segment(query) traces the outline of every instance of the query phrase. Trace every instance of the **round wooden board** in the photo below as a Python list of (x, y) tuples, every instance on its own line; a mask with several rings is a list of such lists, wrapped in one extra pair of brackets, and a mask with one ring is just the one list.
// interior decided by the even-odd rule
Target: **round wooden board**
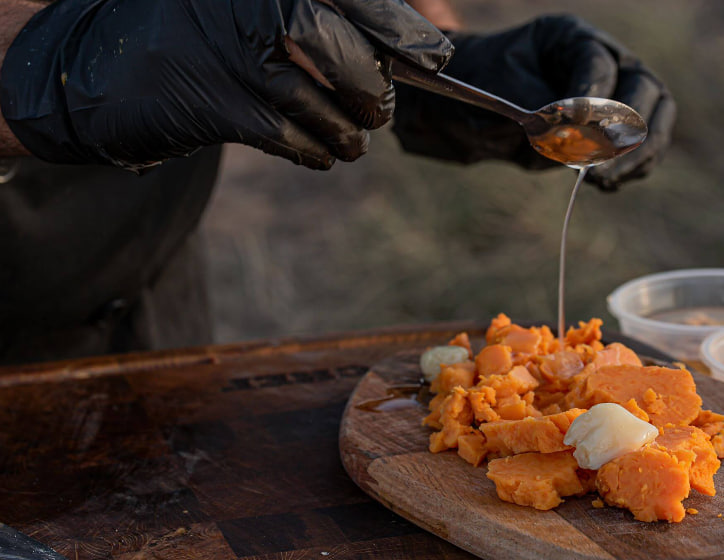
[[(595, 495), (568, 499), (555, 510), (544, 512), (504, 502), (497, 497), (494, 485), (485, 475), (487, 466), (474, 467), (459, 458), (454, 451), (431, 455), (427, 449), (430, 429), (422, 426), (421, 421), (428, 411), (417, 394), (385, 401), (392, 394), (400, 394), (397, 388), (420, 384), (419, 351), (411, 351), (392, 356), (373, 367), (363, 378), (349, 399), (340, 427), (340, 449), (342, 461), (349, 475), (364, 491), (400, 515), (469, 552), (487, 560), (536, 559), (705, 559), (724, 558), (724, 516), (716, 517), (724, 512), (724, 469), (720, 469), (715, 478), (717, 497), (707, 497), (693, 491), (683, 505), (700, 513), (688, 516), (680, 523), (644, 523), (636, 521), (629, 512), (614, 507), (594, 508), (591, 503)], [(705, 408), (724, 412), (724, 383), (693, 373)]]

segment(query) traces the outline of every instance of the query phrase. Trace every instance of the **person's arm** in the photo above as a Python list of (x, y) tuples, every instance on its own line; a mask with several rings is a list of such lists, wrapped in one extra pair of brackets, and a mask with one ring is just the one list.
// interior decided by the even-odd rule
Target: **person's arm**
[(460, 30), (462, 26), (461, 20), (451, 5), (449, 0), (408, 0), (408, 4), (434, 25), (439, 28), (447, 31)]
[[(0, 69), (4, 60), (6, 51), (16, 36), (33, 15), (43, 8), (45, 4), (38, 2), (26, 0), (0, 0)], [(0, 111), (0, 157), (12, 157), (30, 154), (11, 131)]]

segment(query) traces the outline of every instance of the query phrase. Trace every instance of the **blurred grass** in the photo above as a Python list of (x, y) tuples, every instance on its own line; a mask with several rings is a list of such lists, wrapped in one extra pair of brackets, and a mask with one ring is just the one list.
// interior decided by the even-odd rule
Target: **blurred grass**
[[(388, 129), (373, 132), (370, 153), (354, 164), (338, 164), (329, 173), (313, 172), (240, 146), (228, 146), (221, 180), (202, 227), (209, 251), (211, 294), (218, 342), (272, 336), (335, 331), (405, 323), (487, 318), (502, 311), (518, 319), (555, 320), (558, 246), (564, 212), (575, 174), (566, 168), (531, 174), (503, 162), (488, 162), (466, 167), (405, 155)], [(617, 326), (606, 311), (605, 298), (621, 282), (647, 273), (678, 268), (724, 266), (724, 159), (720, 154), (724, 141), (724, 4), (712, 0), (676, 1), (486, 1), (461, 0), (456, 4), (471, 29), (494, 30), (521, 23), (540, 13), (575, 12), (628, 45), (670, 87), (678, 103), (679, 115), (673, 144), (664, 160), (647, 179), (625, 185), (619, 193), (605, 195), (589, 185), (579, 194), (569, 232), (566, 313), (570, 322), (600, 315), (608, 326)]]

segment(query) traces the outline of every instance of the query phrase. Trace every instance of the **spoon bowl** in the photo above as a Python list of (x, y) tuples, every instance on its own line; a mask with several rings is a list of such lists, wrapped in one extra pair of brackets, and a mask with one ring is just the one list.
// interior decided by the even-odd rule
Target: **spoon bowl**
[(643, 143), (647, 135), (647, 125), (641, 116), (629, 106), (613, 100), (591, 97), (577, 97), (557, 101), (529, 114), (534, 116), (522, 123), (532, 147), (544, 156), (574, 168), (597, 165), (633, 150)]
[(574, 97), (553, 102), (535, 111), (529, 111), (495, 95), (445, 75), (426, 72), (399, 60), (393, 60), (392, 75), (394, 80), (496, 112), (514, 120), (522, 126), (533, 148), (544, 156), (576, 169), (600, 164), (631, 151), (643, 143), (648, 132), (646, 123), (636, 111), (623, 103), (608, 99), (593, 97)]

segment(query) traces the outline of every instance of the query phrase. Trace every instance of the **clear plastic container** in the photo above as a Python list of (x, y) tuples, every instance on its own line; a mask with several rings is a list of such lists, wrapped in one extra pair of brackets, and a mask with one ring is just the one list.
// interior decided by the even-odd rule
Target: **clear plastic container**
[(724, 269), (720, 268), (679, 270), (654, 274), (629, 281), (612, 292), (608, 297), (608, 310), (618, 321), (621, 332), (650, 345), (678, 359), (695, 361), (700, 359), (700, 348), (703, 341), (709, 334), (724, 327)]
[(704, 363), (709, 369), (713, 377), (724, 382), (724, 330), (717, 330), (706, 337), (701, 346), (701, 358)]

